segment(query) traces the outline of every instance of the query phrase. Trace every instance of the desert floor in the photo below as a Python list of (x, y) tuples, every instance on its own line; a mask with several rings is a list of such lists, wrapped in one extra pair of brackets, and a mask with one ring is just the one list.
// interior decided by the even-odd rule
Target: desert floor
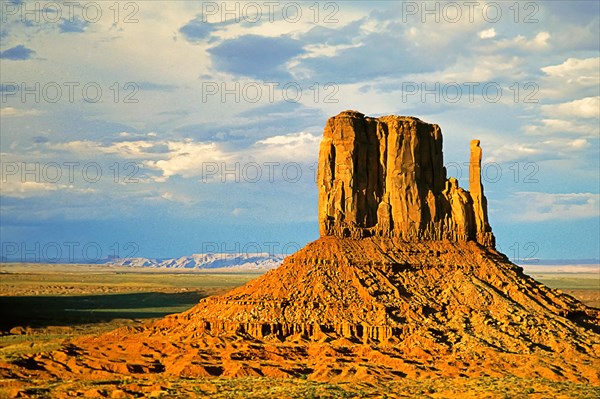
[[(66, 340), (76, 337), (99, 334), (123, 326), (133, 326), (189, 309), (203, 297), (221, 294), (258, 276), (250, 273), (212, 273), (183, 270), (166, 270), (80, 265), (0, 264), (0, 362), (11, 363), (22, 355), (56, 350)], [(32, 380), (24, 390), (22, 383), (3, 376), (0, 380), (0, 397), (78, 397), (107, 397), (118, 398), (141, 397), (279, 398), (472, 398), (600, 398), (600, 387), (574, 383), (524, 379), (514, 377), (449, 378), (414, 380), (401, 379), (376, 385), (366, 382), (346, 383), (320, 382), (303, 379), (240, 378), (172, 379), (133, 379), (90, 381), (64, 381), (59, 384)], [(548, 267), (535, 265), (524, 269), (536, 279), (553, 288), (557, 288), (593, 307), (600, 308), (600, 278), (597, 265)]]

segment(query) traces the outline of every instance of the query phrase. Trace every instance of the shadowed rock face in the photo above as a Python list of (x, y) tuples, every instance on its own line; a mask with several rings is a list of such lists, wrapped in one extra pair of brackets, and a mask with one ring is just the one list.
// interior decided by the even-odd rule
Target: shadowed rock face
[(487, 217), (487, 204), (480, 178), (482, 152), (477, 139), (471, 142), (470, 179), (470, 191), (462, 190), (454, 178), (448, 179), (443, 165), (442, 136), (439, 126), (426, 123), (414, 117), (388, 116), (373, 119), (355, 111), (346, 111), (328, 120), (320, 148), (317, 185), (319, 189), (319, 219), (321, 235), (359, 238), (371, 236), (394, 237), (407, 241), (434, 240), (466, 241), (473, 240), (485, 246), (494, 247), (494, 239)]

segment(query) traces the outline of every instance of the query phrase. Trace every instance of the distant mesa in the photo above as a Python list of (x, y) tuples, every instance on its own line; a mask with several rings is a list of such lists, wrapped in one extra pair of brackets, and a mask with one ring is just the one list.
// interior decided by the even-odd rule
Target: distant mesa
[(438, 125), (426, 123), (415, 117), (389, 116), (371, 118), (355, 111), (346, 111), (328, 120), (320, 147), (318, 172), (319, 204), (319, 223), (322, 236), (352, 237), (359, 238), (371, 236), (396, 237), (406, 241), (435, 240), (467, 241), (474, 240), (485, 246), (494, 247), (494, 238), (488, 221), (486, 200), (481, 181), (481, 165), (482, 153), (478, 140), (472, 140), (471, 145), (469, 192), (460, 188), (456, 179), (448, 177), (443, 163), (442, 134)]
[(108, 263), (108, 265), (115, 266), (138, 267), (180, 269), (207, 270), (212, 271), (218, 270), (221, 271), (265, 271), (273, 269), (280, 265), (283, 260), (283, 255), (263, 253), (206, 253), (167, 259), (143, 258), (122, 258)]

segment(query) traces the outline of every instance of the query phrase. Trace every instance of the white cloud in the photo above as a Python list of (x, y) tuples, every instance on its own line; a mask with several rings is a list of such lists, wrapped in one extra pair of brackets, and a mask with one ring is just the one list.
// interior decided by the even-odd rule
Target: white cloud
[(231, 156), (224, 152), (214, 143), (207, 143), (195, 142), (189, 138), (183, 141), (171, 141), (167, 142), (169, 152), (163, 155), (167, 159), (161, 159), (156, 161), (150, 160), (144, 162), (145, 166), (162, 171), (162, 176), (156, 181), (164, 181), (171, 176), (180, 175), (184, 177), (200, 176), (205, 171), (208, 164), (212, 165), (219, 162), (225, 161)]
[(567, 79), (566, 83), (571, 83), (575, 80), (586, 80), (592, 82), (597, 82), (599, 78), (598, 75), (598, 71), (600, 67), (600, 57), (581, 59), (575, 58), (569, 58), (561, 64), (548, 66), (541, 68), (541, 70), (549, 76), (559, 77)]
[[(459, 56), (454, 64), (448, 66), (441, 70), (429, 73), (424, 73), (410, 74), (402, 77), (397, 85), (399, 87), (405, 82), (427, 82), (428, 87), (433, 87), (436, 81), (443, 85), (449, 83), (458, 83), (461, 87), (466, 98), (469, 92), (469, 87), (463, 85), (467, 82), (479, 82), (479, 85), (471, 89), (474, 93), (478, 93), (475, 99), (481, 99), (481, 91), (484, 83), (493, 81), (500, 82), (509, 78), (512, 83), (516, 79), (525, 79), (524, 74), (526, 70), (523, 65), (523, 60), (518, 57), (510, 55), (494, 54), (479, 54), (475, 60), (471, 57)], [(392, 79), (386, 79), (385, 84), (390, 85), (396, 84)], [(510, 94), (502, 97), (512, 101)], [(506, 93), (510, 93), (510, 89), (505, 88)]]
[(577, 193), (557, 194), (537, 192), (519, 192), (514, 194), (514, 202), (519, 204), (518, 213), (511, 214), (511, 218), (515, 221), (526, 222), (540, 222), (554, 220), (568, 220), (590, 218), (596, 218), (600, 216), (600, 195), (591, 193)]
[(542, 113), (554, 117), (581, 118), (600, 118), (600, 96), (595, 97), (589, 97), (558, 104), (542, 105), (541, 108)]
[(524, 127), (525, 132), (529, 134), (546, 134), (558, 132), (572, 132), (577, 131), (576, 125), (571, 121), (564, 120), (558, 119), (543, 119), (539, 122), (542, 124), (534, 124), (528, 125)]
[(545, 74), (539, 83), (540, 90), (539, 94), (541, 98), (548, 100), (553, 99), (572, 100), (584, 97), (593, 97), (597, 95), (600, 84), (600, 57), (583, 59), (573, 58), (568, 58), (561, 64), (542, 67), (541, 71)]
[(554, 139), (543, 141), (541, 144), (545, 146), (548, 149), (553, 149), (558, 153), (559, 151), (578, 150), (586, 148), (589, 146), (589, 142), (585, 139), (577, 138), (579, 139)]
[[(273, 136), (256, 142), (246, 149), (238, 150), (230, 150), (223, 148), (221, 144), (212, 142), (199, 142), (189, 138), (181, 140), (145, 140), (123, 141), (107, 144), (85, 140), (78, 140), (62, 143), (49, 144), (47, 148), (67, 152), (78, 157), (96, 157), (100, 154), (110, 154), (121, 158), (138, 161), (146, 167), (161, 172), (160, 176), (153, 178), (157, 182), (164, 182), (170, 177), (177, 175), (187, 178), (201, 176), (208, 174), (217, 177), (228, 170), (241, 169), (243, 161), (262, 162), (292, 161), (297, 162), (316, 161), (321, 137), (305, 132), (298, 132), (293, 134)], [(167, 191), (161, 197), (171, 201), (187, 202), (187, 199), (176, 199)], [(130, 135), (121, 133), (122, 138)]]
[(96, 190), (92, 188), (77, 188), (73, 185), (69, 185), (40, 181), (24, 181), (7, 178), (2, 183), (2, 195), (8, 197), (19, 198), (23, 199), (26, 198), (43, 196), (48, 195), (53, 192), (59, 191), (63, 192), (67, 191), (73, 193), (96, 193)]
[(159, 197), (170, 202), (180, 203), (181, 204), (190, 205), (198, 202), (197, 200), (190, 196), (183, 193), (177, 192), (177, 193), (170, 191), (164, 191)]
[(20, 109), (12, 107), (7, 107), (3, 108), (0, 108), (0, 116), (3, 117), (17, 117), (32, 116), (36, 116), (42, 114), (42, 111), (35, 109)]
[(342, 51), (351, 48), (361, 47), (362, 43), (333, 45), (324, 43), (318, 43), (316, 44), (311, 44), (304, 47), (304, 49), (307, 53), (298, 57), (300, 59), (310, 58), (315, 57), (333, 57), (337, 55)]
[(549, 48), (549, 43), (551, 36), (549, 32), (543, 31), (536, 34), (533, 38), (529, 39), (522, 35), (518, 35), (512, 38), (500, 40), (496, 42), (498, 49), (516, 49), (530, 51), (540, 51)]
[(479, 37), (482, 39), (488, 39), (493, 38), (496, 36), (496, 32), (494, 28), (490, 28), (479, 32)]
[[(114, 154), (123, 158), (137, 158), (146, 157), (155, 158), (161, 155), (152, 150), (165, 143), (141, 140), (131, 141), (123, 141), (114, 143), (107, 145), (98, 142), (87, 140), (75, 140), (68, 142), (51, 144), (48, 146), (50, 149), (67, 151), (81, 155), (98, 155), (99, 153), (108, 154)], [(120, 137), (127, 137), (128, 133), (124, 136), (121, 132)]]
[(540, 147), (530, 143), (525, 144), (523, 143), (509, 143), (496, 146), (491, 146), (490, 155), (486, 157), (485, 162), (505, 162), (523, 159), (530, 159), (534, 157), (536, 158), (544, 152)]
[(587, 140), (583, 139), (576, 139), (571, 142), (571, 147), (576, 148), (585, 148), (589, 146), (589, 142)]
[(551, 36), (548, 32), (539, 32), (532, 41), (532, 43), (534, 46), (542, 48), (543, 47), (547, 47), (548, 45), (548, 41), (550, 40)]
[(296, 161), (302, 161), (316, 159), (317, 154), (321, 137), (305, 132), (300, 132), (294, 134), (274, 136), (263, 140), (257, 141), (255, 145), (257, 157), (265, 160), (276, 159), (288, 159)]
[(529, 161), (540, 161), (548, 157), (554, 158), (558, 157), (565, 158), (572, 158), (577, 155), (580, 151), (591, 146), (587, 138), (569, 138), (555, 137), (555, 138), (525, 143), (513, 142), (515, 143), (502, 144), (495, 146), (491, 146), (490, 154), (486, 157), (485, 162), (498, 162), (498, 163), (522, 160)]
[(562, 134), (566, 133), (573, 136), (578, 136), (581, 138), (594, 138), (599, 136), (599, 129), (597, 121), (589, 119), (563, 119), (547, 118), (523, 127), (524, 132), (530, 135), (545, 136)]

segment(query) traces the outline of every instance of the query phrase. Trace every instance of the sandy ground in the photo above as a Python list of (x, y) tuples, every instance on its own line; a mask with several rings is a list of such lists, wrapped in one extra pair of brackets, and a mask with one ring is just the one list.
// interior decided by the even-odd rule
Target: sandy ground
[[(595, 398), (600, 396), (600, 388), (592, 385), (548, 380), (544, 378), (495, 377), (493, 372), (475, 378), (419, 377), (380, 382), (366, 380), (349, 383), (331, 377), (329, 381), (310, 381), (300, 374), (283, 378), (249, 375), (233, 378), (213, 377), (186, 379), (137, 375), (129, 378), (63, 381), (59, 386), (32, 375), (30, 381), (12, 378), (5, 368), (23, 355), (57, 351), (66, 340), (84, 339), (125, 326), (135, 328), (165, 315), (188, 310), (202, 297), (221, 294), (254, 278), (256, 274), (212, 274), (181, 271), (147, 270), (80, 265), (0, 265), (0, 299), (3, 327), (0, 339), (0, 369), (4, 368), (0, 382), (0, 398), (27, 397), (51, 398), (71, 397), (126, 398), (141, 397), (210, 398), (442, 398)], [(564, 265), (546, 268), (537, 265), (525, 271), (550, 287), (559, 289), (593, 307), (600, 307), (600, 281), (595, 269), (588, 266), (569, 268)], [(9, 308), (16, 312), (30, 312), (11, 322)], [(96, 307), (85, 306), (84, 297)], [(74, 304), (79, 309), (64, 309)]]

